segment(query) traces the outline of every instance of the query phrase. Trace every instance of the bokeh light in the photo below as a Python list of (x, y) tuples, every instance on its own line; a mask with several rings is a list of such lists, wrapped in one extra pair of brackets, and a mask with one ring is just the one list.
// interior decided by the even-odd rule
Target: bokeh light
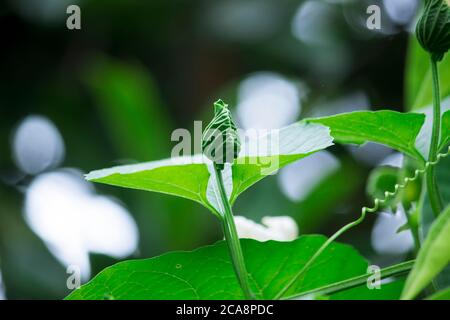
[(88, 279), (90, 275), (89, 253), (101, 253), (117, 258), (127, 257), (135, 252), (138, 242), (138, 234), (136, 224), (124, 206), (113, 199), (95, 194), (92, 185), (84, 180), (81, 174), (73, 170), (60, 170), (42, 174), (34, 180), (26, 191), (25, 204), (25, 218), (32, 230), (42, 238), (50, 250), (65, 266), (74, 265), (79, 266), (84, 279)]
[(390, 154), (379, 163), (379, 166), (389, 166), (399, 168), (403, 167), (404, 155), (398, 152), (393, 152), (395, 153)]
[(403, 255), (407, 253), (412, 249), (414, 244), (411, 232), (405, 231), (398, 233), (399, 228), (403, 226), (407, 223), (407, 219), (405, 211), (403, 207), (399, 205), (395, 213), (387, 212), (379, 212), (375, 224), (373, 228), (371, 238), (373, 248), (380, 254), (397, 255)]
[(262, 242), (270, 240), (283, 241), (291, 241), (297, 238), (299, 234), (298, 227), (294, 219), (288, 216), (281, 216), (275, 217), (267, 216), (263, 217), (260, 224), (242, 216), (235, 216), (235, 220), (237, 231), (239, 238), (245, 238), (254, 239)]
[(298, 9), (292, 21), (292, 27), (291, 25), (293, 36), (305, 43), (310, 45), (329, 46), (330, 42), (334, 42), (334, 36), (333, 38), (334, 30), (333, 21), (336, 14), (336, 8), (331, 4), (324, 1), (309, 0), (302, 3)]
[(332, 154), (326, 151), (321, 151), (300, 160), (281, 169), (278, 178), (280, 187), (284, 195), (292, 201), (303, 201), (315, 187), (325, 178), (340, 168), (339, 160)]
[(392, 21), (398, 24), (402, 25), (406, 25), (410, 23), (413, 19), (415, 15), (417, 8), (418, 4), (418, 0), (384, 0), (383, 3), (387, 13)]
[(293, 122), (297, 119), (301, 111), (301, 100), (306, 93), (306, 89), (302, 85), (297, 85), (281, 76), (275, 73), (261, 72), (250, 76), (243, 80), (239, 87), (238, 94), (238, 101), (236, 109), (238, 122), (243, 129), (273, 129), (280, 128)]
[(64, 157), (65, 150), (62, 137), (55, 125), (48, 119), (42, 116), (32, 115), (25, 118), (19, 125), (14, 135), (13, 142), (13, 146), (14, 158), (17, 166), (24, 172), (30, 174), (35, 174), (55, 167), (61, 163)]

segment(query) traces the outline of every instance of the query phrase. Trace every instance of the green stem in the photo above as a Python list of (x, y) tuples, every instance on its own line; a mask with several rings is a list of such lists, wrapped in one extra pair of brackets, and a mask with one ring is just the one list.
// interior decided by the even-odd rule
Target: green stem
[(365, 219), (366, 212), (364, 209), (361, 216), (356, 220), (346, 225), (340, 229), (334, 234), (329, 238), (327, 240), (315, 253), (302, 268), (277, 294), (274, 299), (281, 299), (283, 296), (289, 289), (298, 279), (315, 261), (328, 246), (337, 238), (348, 230), (358, 225)]
[[(366, 283), (371, 274), (366, 274), (351, 278), (338, 282), (328, 285), (324, 286), (299, 294), (288, 297), (285, 299), (296, 299), (307, 296), (313, 294), (328, 295), (360, 286)], [(385, 268), (380, 270), (380, 275), (381, 279), (383, 279), (394, 276), (398, 276), (406, 273), (413, 268), (415, 260), (404, 262), (396, 265)]]
[(420, 240), (418, 230), (415, 226), (412, 220), (412, 215), (407, 211), (409, 210), (405, 209), (405, 213), (407, 220), (408, 226), (409, 224), (411, 234), (414, 242), (414, 255), (416, 256), (418, 253), (420, 249)]
[(255, 299), (250, 287), (249, 278), (246, 268), (242, 250), (234, 221), (232, 210), (225, 191), (221, 170), (214, 163), (214, 169), (218, 187), (219, 189), (221, 200), (224, 210), (224, 214), (222, 218), (224, 233), (229, 250), (234, 269), (241, 287), (244, 293), (246, 299)]
[[(429, 153), (428, 161), (432, 162), (436, 161), (437, 154), (440, 135), (441, 125), (440, 95), (439, 82), (439, 75), (437, 66), (437, 62), (435, 58), (431, 57), (431, 64), (433, 83), (433, 123), (432, 134)], [(430, 167), (430, 168), (426, 176), (427, 189), (431, 206), (435, 216), (437, 217), (442, 210), (443, 206), (438, 187), (436, 180), (435, 171), (435, 167)]]
[[(411, 214), (410, 211), (411, 210), (410, 203), (411, 201), (405, 198), (404, 196), (406, 188), (398, 192), (397, 199), (401, 199), (402, 204), (405, 209), (405, 213), (407, 220), (414, 243), (414, 256), (416, 256), (420, 249), (420, 240), (418, 227), (416, 222), (414, 224), (413, 215), (417, 213), (419, 205), (416, 209), (415, 212)], [(407, 178), (407, 174), (408, 162), (412, 160), (408, 159), (410, 158), (404, 157), (402, 166), (400, 180), (396, 183), (400, 183)]]

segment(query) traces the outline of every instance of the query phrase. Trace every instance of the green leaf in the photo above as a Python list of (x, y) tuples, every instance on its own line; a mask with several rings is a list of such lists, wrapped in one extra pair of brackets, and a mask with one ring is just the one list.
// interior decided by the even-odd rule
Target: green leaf
[(401, 226), (397, 229), (396, 233), (399, 234), (402, 232), (406, 231), (411, 230), (411, 227), (407, 221), (406, 223)]
[[(242, 139), (243, 143), (241, 150), (240, 157), (234, 161), (231, 171), (224, 170), (226, 187), (229, 192), (232, 202), (236, 200), (237, 196), (258, 181), (275, 172), (280, 168), (303, 157), (332, 145), (332, 139), (327, 128), (319, 125), (300, 122), (284, 128), (274, 133), (251, 140)], [(193, 200), (205, 206), (214, 213), (219, 215), (219, 210), (214, 200), (214, 190), (208, 186), (212, 161), (201, 155), (195, 155), (150, 162), (133, 165), (121, 166), (91, 172), (86, 176), (88, 180), (117, 186), (169, 194)], [(255, 153), (255, 149), (250, 146), (273, 146), (278, 147), (272, 153), (269, 149)], [(214, 182), (209, 184), (215, 186)]]
[[(384, 199), (386, 191), (393, 192), (398, 181), (399, 172), (398, 168), (389, 167), (385, 167), (381, 166), (383, 167), (378, 167), (372, 170), (369, 176), (366, 187), (366, 191), (368, 195), (372, 197), (372, 199), (377, 199), (375, 198)], [(396, 198), (390, 200), (382, 207), (390, 207), (395, 205)]]
[[(446, 158), (442, 158), (436, 166), (436, 178), (439, 190), (444, 204), (450, 204), (450, 158), (448, 155)], [(420, 221), (421, 219), (421, 231), (420, 233), (422, 242), (424, 241), (428, 234), (430, 228), (435, 218), (433, 211), (429, 202), (429, 197), (424, 189), (419, 206), (422, 207)]]
[(448, 206), (438, 217), (433, 223), (426, 239), (418, 254), (417, 260), (413, 269), (408, 277), (402, 297), (404, 299), (412, 299), (432, 281), (448, 264), (450, 260), (450, 206)]
[(331, 134), (336, 141), (342, 143), (348, 143), (361, 145), (367, 142), (373, 142), (385, 145), (416, 158), (422, 160), (423, 158), (415, 146), (416, 139), (425, 120), (424, 114), (410, 113), (402, 113), (386, 110), (382, 111), (365, 111), (346, 113), (327, 117), (312, 119), (307, 119), (307, 121), (321, 124), (327, 126), (331, 129)]
[(134, 189), (159, 192), (178, 196), (196, 201), (203, 204), (208, 204), (206, 197), (206, 188), (209, 176), (208, 168), (204, 165), (205, 160), (200, 154), (199, 156), (176, 158), (149, 162), (131, 165), (118, 166), (106, 169), (93, 171), (86, 175), (86, 179), (90, 181)]
[[(446, 157), (441, 159), (439, 164), (436, 167), (436, 178), (438, 186), (444, 205), (450, 204), (450, 157)], [(424, 190), (419, 204), (420, 212), (420, 222), (419, 234), (422, 242), (425, 240), (435, 219), (435, 216), (429, 202), (429, 198), (426, 190)], [(443, 289), (450, 286), (450, 266), (448, 266), (435, 278), (433, 282), (437, 289)]]
[(450, 300), (450, 287), (449, 287), (434, 294), (426, 298), (426, 300)]
[[(409, 45), (407, 62), (405, 79), (405, 90), (407, 110), (417, 110), (423, 108), (432, 104), (432, 79), (430, 61), (430, 55), (422, 49), (414, 36), (412, 36)], [(440, 91), (442, 100), (450, 96), (450, 56), (448, 53), (438, 65), (440, 78)]]
[(439, 150), (441, 150), (445, 148), (450, 142), (450, 111), (446, 111), (442, 116), (441, 135), (441, 141), (439, 146)]
[[(66, 299), (231, 299), (242, 299), (243, 295), (230, 262), (226, 244), (223, 240), (213, 245), (201, 248), (191, 252), (173, 252), (149, 259), (121, 262), (102, 271), (91, 281), (69, 295)], [(253, 291), (258, 299), (273, 299), (276, 295), (295, 275), (316, 251), (326, 240), (324, 236), (311, 235), (301, 237), (291, 242), (279, 242), (273, 241), (263, 242), (247, 239), (241, 241)], [(307, 292), (320, 287), (366, 273), (368, 262), (349, 246), (334, 242), (318, 259), (304, 275), (298, 279), (287, 293), (286, 297)]]

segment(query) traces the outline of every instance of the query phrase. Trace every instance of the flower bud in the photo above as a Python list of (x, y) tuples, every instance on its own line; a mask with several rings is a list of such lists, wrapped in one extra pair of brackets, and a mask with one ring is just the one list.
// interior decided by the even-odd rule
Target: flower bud
[(421, 46), (432, 55), (433, 59), (439, 62), (450, 48), (450, 0), (425, 0), (425, 5), (423, 13), (418, 22), (416, 29), (416, 36)]
[(202, 150), (206, 157), (213, 161), (222, 171), (225, 163), (232, 163), (238, 156), (241, 146), (239, 137), (236, 126), (232, 118), (228, 105), (221, 100), (219, 100), (214, 103), (214, 117), (205, 129), (202, 138)]

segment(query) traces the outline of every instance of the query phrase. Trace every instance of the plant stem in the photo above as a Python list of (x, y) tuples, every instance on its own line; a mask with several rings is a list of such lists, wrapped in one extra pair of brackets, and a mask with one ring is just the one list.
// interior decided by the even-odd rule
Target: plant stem
[[(416, 207), (415, 212), (411, 213), (410, 211), (413, 207), (410, 207), (410, 200), (404, 199), (404, 195), (405, 193), (406, 187), (397, 193), (397, 197), (401, 202), (403, 206), (407, 220), (414, 243), (414, 256), (416, 256), (420, 249), (420, 241), (419, 232), (417, 224), (413, 220), (413, 215), (417, 213), (419, 206)], [(406, 179), (407, 177), (408, 170), (407, 170), (410, 159), (404, 156), (402, 163), (402, 167), (401, 171), (400, 180), (396, 183), (400, 183)]]
[[(433, 124), (431, 140), (428, 161), (432, 162), (436, 161), (440, 136), (441, 126), (440, 94), (439, 83), (439, 77), (436, 58), (431, 57), (431, 64), (433, 83)], [(435, 167), (430, 167), (426, 177), (427, 189), (431, 206), (435, 216), (437, 217), (442, 210), (443, 206), (435, 176)]]
[(418, 230), (412, 221), (412, 215), (407, 211), (409, 210), (405, 209), (405, 213), (407, 220), (408, 226), (409, 224), (411, 234), (414, 242), (414, 255), (416, 256), (418, 253), (420, 249), (420, 240)]
[[(285, 298), (287, 299), (291, 299), (303, 297), (312, 294), (317, 294), (328, 295), (363, 285), (363, 284), (367, 283), (367, 279), (372, 275), (370, 274), (366, 274), (351, 278), (318, 288)], [(413, 260), (391, 266), (380, 270), (380, 276), (382, 280), (389, 277), (401, 275), (411, 270), (413, 266), (415, 261)]]
[(249, 278), (246, 268), (242, 250), (239, 240), (235, 224), (231, 207), (225, 191), (221, 170), (214, 163), (214, 168), (216, 179), (220, 194), (222, 204), (224, 209), (224, 213), (222, 220), (225, 238), (228, 245), (229, 250), (233, 266), (241, 287), (247, 300), (248, 299), (255, 299), (250, 287)]
[(363, 209), (362, 215), (356, 220), (346, 225), (340, 229), (334, 234), (324, 242), (324, 243), (315, 253), (308, 261), (303, 267), (277, 294), (274, 299), (281, 299), (288, 290), (297, 280), (316, 260), (327, 247), (337, 238), (348, 230), (360, 224), (365, 218), (366, 213)]

